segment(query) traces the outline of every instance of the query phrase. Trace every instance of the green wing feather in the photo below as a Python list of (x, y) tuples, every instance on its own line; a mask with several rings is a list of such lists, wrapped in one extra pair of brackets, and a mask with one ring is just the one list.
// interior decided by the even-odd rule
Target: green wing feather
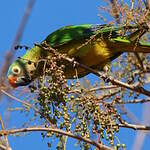
[(45, 40), (46, 42), (50, 44), (50, 46), (55, 47), (62, 46), (60, 45), (66, 44), (71, 41), (79, 41), (81, 40), (90, 38), (92, 35), (104, 33), (102, 34), (113, 32), (111, 33), (116, 35), (116, 31), (120, 30), (124, 27), (116, 27), (109, 25), (96, 25), (86, 24), (84, 25), (68, 26), (62, 28), (54, 32), (48, 36)]

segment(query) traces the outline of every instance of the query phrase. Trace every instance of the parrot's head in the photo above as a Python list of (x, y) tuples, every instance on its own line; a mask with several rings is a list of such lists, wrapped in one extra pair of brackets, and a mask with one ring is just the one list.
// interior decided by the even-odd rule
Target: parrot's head
[(28, 61), (20, 58), (16, 60), (10, 65), (7, 75), (9, 83), (15, 88), (15, 87), (28, 85), (30, 83), (35, 79), (33, 79), (34, 77), (33, 75), (36, 69), (36, 68), (35, 64), (30, 61)]

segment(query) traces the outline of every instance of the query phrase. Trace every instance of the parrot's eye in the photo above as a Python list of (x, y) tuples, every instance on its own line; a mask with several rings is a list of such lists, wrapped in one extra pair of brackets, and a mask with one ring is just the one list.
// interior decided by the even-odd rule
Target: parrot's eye
[(19, 74), (20, 72), (20, 68), (18, 67), (13, 67), (12, 70), (14, 74)]
[(33, 63), (30, 61), (28, 61), (28, 64), (31, 65)]

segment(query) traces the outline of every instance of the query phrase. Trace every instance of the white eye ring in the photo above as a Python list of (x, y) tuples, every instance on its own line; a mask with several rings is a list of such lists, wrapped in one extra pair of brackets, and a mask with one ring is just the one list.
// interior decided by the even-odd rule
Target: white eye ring
[(15, 66), (12, 68), (13, 73), (18, 75), (18, 73), (19, 75), (21, 71), (19, 67)]

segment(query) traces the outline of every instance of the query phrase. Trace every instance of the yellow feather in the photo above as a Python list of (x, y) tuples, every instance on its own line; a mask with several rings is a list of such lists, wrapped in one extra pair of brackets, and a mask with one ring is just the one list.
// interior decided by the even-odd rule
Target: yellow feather
[[(85, 41), (76, 42), (68, 43), (57, 48), (61, 53), (66, 53), (70, 56), (77, 58), (77, 62), (78, 61), (83, 64), (84, 64), (89, 67), (93, 67), (96, 66), (96, 68), (101, 69), (107, 64), (110, 62), (110, 58), (116, 54), (117, 52), (111, 48), (110, 47), (109, 41), (105, 39), (97, 39), (97, 40), (90, 42), (86, 44), (85, 45)], [(72, 77), (70, 76), (75, 75), (75, 70), (66, 68), (66, 74), (67, 78)], [(77, 71), (79, 76), (83, 76), (88, 73), (87, 71), (81, 68), (77, 68)], [(69, 65), (66, 67), (70, 67)]]

